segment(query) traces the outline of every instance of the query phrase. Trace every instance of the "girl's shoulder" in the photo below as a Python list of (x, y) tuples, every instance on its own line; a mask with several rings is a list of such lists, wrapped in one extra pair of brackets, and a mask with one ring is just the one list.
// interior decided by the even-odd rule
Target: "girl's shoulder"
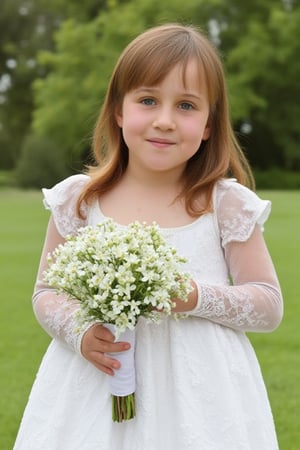
[(260, 198), (257, 194), (245, 186), (240, 184), (234, 179), (222, 179), (217, 182), (214, 193), (214, 208), (221, 237), (223, 246), (232, 241), (244, 241), (249, 238), (256, 224), (258, 224), (263, 231), (264, 224), (268, 218), (271, 210), (271, 202)]
[[(90, 180), (89, 176), (82, 174), (77, 174), (69, 177), (56, 184), (51, 188), (44, 188), (42, 189), (44, 200), (43, 200), (45, 208), (50, 210), (55, 221), (59, 233), (64, 237), (68, 234), (73, 234), (81, 227), (86, 225), (86, 221), (77, 216), (77, 203), (79, 196), (86, 185)], [(81, 212), (84, 218), (87, 214), (87, 205), (83, 204), (81, 207)]]

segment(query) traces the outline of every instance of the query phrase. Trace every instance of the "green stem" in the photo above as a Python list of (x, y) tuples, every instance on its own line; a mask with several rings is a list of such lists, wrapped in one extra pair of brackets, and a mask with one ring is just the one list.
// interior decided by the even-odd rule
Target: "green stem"
[(135, 398), (134, 393), (133, 393), (126, 396), (122, 397), (112, 395), (112, 417), (113, 421), (117, 422), (121, 422), (125, 420), (129, 420), (135, 417), (136, 413), (135, 408)]

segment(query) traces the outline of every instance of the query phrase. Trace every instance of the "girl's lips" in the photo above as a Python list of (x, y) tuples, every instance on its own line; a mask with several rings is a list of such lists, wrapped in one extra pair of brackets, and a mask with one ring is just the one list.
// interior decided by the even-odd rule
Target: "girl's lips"
[(175, 142), (168, 139), (160, 138), (149, 138), (151, 139), (147, 139), (147, 141), (154, 145), (158, 147), (165, 147), (170, 146), (175, 144)]

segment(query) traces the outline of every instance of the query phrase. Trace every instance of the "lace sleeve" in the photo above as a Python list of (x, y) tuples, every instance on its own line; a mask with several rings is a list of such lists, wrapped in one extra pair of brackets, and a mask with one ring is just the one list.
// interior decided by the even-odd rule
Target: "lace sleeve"
[(58, 295), (52, 290), (43, 285), (41, 282), (37, 282), (33, 300), (33, 307), (35, 315), (39, 323), (50, 336), (63, 342), (73, 350), (79, 354), (81, 354), (81, 340), (83, 335), (91, 325), (89, 324), (79, 330), (77, 321), (75, 315), (79, 307), (76, 303), (72, 303), (62, 295)]
[(271, 202), (268, 200), (262, 200), (252, 191), (233, 180), (224, 180), (218, 183), (214, 202), (217, 214), (218, 224), (221, 241), (223, 248), (228, 243), (232, 241), (246, 241), (250, 236), (253, 231), (256, 224), (258, 224), (263, 232), (265, 222), (268, 218), (271, 210)]
[[(283, 302), (280, 288), (276, 273), (262, 234), (262, 225), (269, 212), (270, 206), (268, 202), (263, 202), (254, 194), (244, 188), (241, 195), (236, 196), (231, 194), (223, 197), (224, 203), (218, 205), (220, 235), (229, 275), (232, 280), (232, 285), (217, 286), (202, 284), (200, 280), (196, 280), (198, 291), (198, 304), (191, 314), (200, 317), (205, 318), (225, 326), (245, 332), (249, 331), (266, 332), (274, 330), (279, 324), (282, 318), (283, 310)], [(225, 207), (226, 211), (221, 209)]]
[[(85, 225), (84, 220), (78, 217), (76, 213), (77, 199), (84, 186), (89, 180), (88, 176), (82, 174), (78, 174), (67, 178), (50, 189), (42, 189), (44, 196), (44, 204), (47, 209), (51, 210), (58, 232), (64, 237), (68, 234), (74, 234), (78, 228)], [(82, 206), (82, 212), (85, 217), (86, 215), (86, 206)]]
[(65, 295), (57, 295), (54, 289), (48, 286), (43, 280), (43, 272), (48, 267), (47, 258), (48, 253), (52, 252), (59, 244), (64, 243), (64, 238), (67, 234), (76, 232), (77, 228), (85, 225), (85, 221), (78, 218), (75, 213), (77, 200), (79, 191), (88, 178), (78, 175), (69, 178), (60, 183), (50, 190), (44, 190), (46, 207), (51, 209), (52, 214), (49, 222), (36, 283), (34, 288), (33, 297), (33, 308), (37, 319), (41, 325), (50, 336), (58, 339), (63, 342), (75, 351), (81, 353), (81, 339), (87, 328), (78, 330), (78, 324), (75, 315), (79, 308), (79, 303), (75, 300), (71, 301)]

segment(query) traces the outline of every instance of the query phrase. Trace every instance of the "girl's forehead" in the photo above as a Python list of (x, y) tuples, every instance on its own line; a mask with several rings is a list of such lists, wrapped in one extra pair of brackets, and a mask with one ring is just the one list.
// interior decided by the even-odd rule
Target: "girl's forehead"
[(160, 77), (156, 76), (147, 78), (143, 80), (141, 79), (139, 84), (137, 88), (141, 86), (147, 86), (151, 87), (158, 86), (165, 82), (173, 83), (177, 85), (181, 85), (184, 89), (190, 88), (202, 90), (206, 85), (206, 78), (204, 70), (202, 65), (198, 63), (195, 59), (191, 59), (185, 63), (177, 63), (171, 67), (162, 75)]

